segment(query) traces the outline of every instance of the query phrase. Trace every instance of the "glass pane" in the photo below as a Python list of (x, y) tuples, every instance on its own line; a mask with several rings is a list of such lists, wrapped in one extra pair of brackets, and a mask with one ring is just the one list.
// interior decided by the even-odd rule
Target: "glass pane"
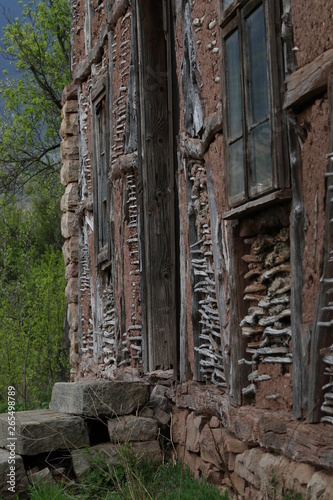
[(239, 139), (239, 140), (229, 145), (229, 192), (230, 198), (244, 193), (244, 175), (243, 152), (243, 139)]
[(271, 146), (271, 131), (269, 122), (265, 122), (251, 131), (249, 138), (251, 169), (252, 174), (251, 187), (256, 187), (256, 192), (260, 191), (260, 187), (268, 187), (272, 178)]
[(266, 52), (265, 33), (264, 12), (262, 4), (246, 19), (245, 23), (246, 27), (247, 49), (248, 83), (250, 110), (249, 124), (251, 125), (263, 120), (268, 116), (269, 112), (268, 86), (267, 75), (267, 61)]
[(242, 103), (241, 90), (240, 67), (239, 40), (238, 31), (234, 31), (226, 40), (226, 62), (227, 84), (228, 123), (228, 134), (231, 139), (238, 137), (242, 135)]

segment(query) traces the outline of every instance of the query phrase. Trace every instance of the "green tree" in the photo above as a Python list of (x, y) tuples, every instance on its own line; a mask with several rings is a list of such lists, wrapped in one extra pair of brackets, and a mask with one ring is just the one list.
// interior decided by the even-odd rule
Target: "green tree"
[(7, 386), (12, 385), (16, 387), (20, 400), (24, 406), (33, 407), (40, 404), (48, 398), (52, 387), (67, 364), (67, 353), (63, 343), (63, 323), (65, 312), (65, 293), (64, 265), (61, 251), (54, 243), (53, 235), (47, 236), (49, 223), (41, 216), (40, 207), (48, 211), (53, 202), (46, 191), (39, 191), (37, 203), (32, 199), (28, 207), (18, 208), (14, 199), (9, 203), (2, 202), (0, 206), (0, 230), (3, 237), (0, 242), (0, 401), (5, 399)]
[(1, 51), (3, 56), (11, 60), (21, 75), (15, 80), (4, 79), (0, 84), (0, 97), (3, 107), (0, 123), (0, 192), (15, 192), (32, 179), (43, 176), (49, 179), (58, 176), (59, 162), (61, 91), (70, 80), (69, 65), (70, 14), (69, 0), (29, 0), (27, 4), (22, 5), (22, 19), (9, 19), (3, 35)]

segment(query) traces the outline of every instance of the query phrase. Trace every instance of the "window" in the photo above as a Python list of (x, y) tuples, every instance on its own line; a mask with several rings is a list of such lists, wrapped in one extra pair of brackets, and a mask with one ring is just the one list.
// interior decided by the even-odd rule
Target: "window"
[(275, 20), (280, 18), (276, 10), (278, 1), (270, 0), (223, 0), (221, 22), (223, 53), (223, 72), (224, 114), (226, 118), (225, 137), (225, 147), (228, 170), (228, 191), (230, 208), (237, 206), (264, 195), (289, 186), (288, 164), (284, 157), (284, 129), (280, 103), (281, 99), (280, 93), (282, 77), (282, 59), (279, 55), (278, 46), (278, 35), (275, 35), (276, 25)]
[(107, 97), (107, 87), (105, 79), (92, 93), (92, 122), (93, 144), (93, 167), (94, 225), (96, 265), (109, 258), (109, 222), (108, 183), (108, 160), (109, 156), (108, 151), (108, 120)]

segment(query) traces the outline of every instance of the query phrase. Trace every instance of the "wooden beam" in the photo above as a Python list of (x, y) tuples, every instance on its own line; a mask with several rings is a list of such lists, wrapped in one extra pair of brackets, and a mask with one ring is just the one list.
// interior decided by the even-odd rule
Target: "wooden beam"
[(285, 79), (286, 90), (284, 104), (284, 109), (299, 106), (307, 101), (315, 98), (326, 91), (328, 78), (333, 71), (333, 49), (331, 49), (318, 56), (316, 59), (305, 66), (297, 70)]
[(228, 220), (238, 219), (243, 216), (246, 216), (250, 213), (256, 211), (261, 207), (267, 207), (279, 202), (290, 199), (292, 195), (291, 193), (291, 189), (282, 189), (266, 195), (260, 198), (248, 202), (228, 211), (223, 214), (223, 219)]
[(96, 64), (102, 60), (104, 45), (107, 38), (108, 32), (108, 25), (105, 25), (95, 45), (89, 53), (85, 60), (79, 62), (75, 67), (73, 71), (73, 81), (78, 84), (82, 82), (90, 75), (91, 69), (92, 64)]

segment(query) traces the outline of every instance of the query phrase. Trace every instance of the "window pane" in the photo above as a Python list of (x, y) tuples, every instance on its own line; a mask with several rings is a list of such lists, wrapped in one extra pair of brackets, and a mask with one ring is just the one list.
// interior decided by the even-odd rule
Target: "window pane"
[(251, 125), (263, 120), (268, 116), (269, 112), (268, 87), (267, 76), (267, 61), (266, 52), (265, 33), (264, 12), (262, 4), (245, 20), (247, 48), (248, 84), (250, 110), (249, 123)]
[(255, 192), (259, 192), (261, 187), (264, 188), (271, 185), (272, 175), (271, 148), (271, 130), (269, 122), (266, 122), (252, 130), (249, 136), (250, 155), (252, 179), (251, 180), (251, 188), (256, 187)]
[(244, 175), (243, 152), (243, 139), (240, 139), (233, 143), (229, 145), (229, 192), (230, 198), (244, 193)]
[(241, 90), (240, 67), (239, 40), (238, 31), (234, 31), (226, 40), (226, 57), (227, 87), (228, 120), (228, 134), (230, 139), (238, 137), (242, 135), (242, 105)]

